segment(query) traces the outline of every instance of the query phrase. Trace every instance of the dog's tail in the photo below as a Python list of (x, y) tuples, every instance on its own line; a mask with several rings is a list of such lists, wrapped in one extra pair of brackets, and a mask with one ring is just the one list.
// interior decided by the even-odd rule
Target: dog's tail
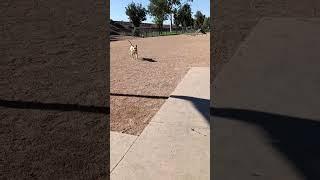
[(131, 45), (133, 46), (133, 44), (128, 40)]

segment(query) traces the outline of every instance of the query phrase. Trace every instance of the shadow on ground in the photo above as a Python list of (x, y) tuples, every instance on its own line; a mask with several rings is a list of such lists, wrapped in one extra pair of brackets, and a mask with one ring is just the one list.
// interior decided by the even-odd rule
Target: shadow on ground
[(16, 101), (6, 100), (0, 99), (0, 106), (9, 108), (24, 109), (33, 109), (46, 110), (65, 111), (74, 111), (87, 112), (96, 113), (109, 114), (109, 108), (107, 107), (89, 106), (85, 105), (71, 104), (51, 103), (32, 102), (24, 101)]
[(144, 98), (159, 99), (167, 99), (170, 97), (166, 96), (160, 96), (146, 95), (142, 95), (128, 94), (114, 93), (110, 93), (110, 96), (117, 96), (132, 97)]
[(308, 180), (319, 180), (320, 178), (319, 164), (320, 160), (320, 122), (314, 120), (270, 113), (249, 110), (229, 108), (210, 108), (210, 112), (213, 117), (219, 117), (226, 118), (223, 120), (232, 120), (241, 121), (258, 126), (264, 129), (272, 140), (272, 146), (274, 147), (279, 151), (297, 167)]
[(172, 95), (168, 97), (169, 96), (160, 96), (142, 95), (127, 94), (115, 93), (110, 93), (110, 96), (117, 96), (132, 97), (149, 98), (160, 99), (164, 99), (173, 98), (186, 100), (191, 102), (194, 106), (202, 115), (208, 122), (210, 125), (210, 101), (207, 99), (197, 98), (188, 96), (184, 96)]
[(151, 58), (145, 58), (145, 57), (141, 59), (144, 61), (153, 62), (157, 62), (157, 61)]
[(172, 95), (169, 97), (174, 98), (181, 99), (185, 100), (190, 101), (193, 105), (202, 115), (208, 122), (210, 125), (210, 110), (209, 112), (210, 106), (210, 101), (207, 99), (197, 98), (188, 96), (184, 96)]
[(163, 99), (168, 99), (169, 97), (174, 98), (186, 100), (191, 102), (194, 106), (202, 115), (208, 122), (209, 124), (210, 122), (210, 101), (207, 99), (198, 98), (187, 96), (178, 96), (174, 95), (168, 96), (154, 96), (146, 95), (128, 94), (114, 93), (110, 93), (110, 96), (119, 96), (144, 98)]

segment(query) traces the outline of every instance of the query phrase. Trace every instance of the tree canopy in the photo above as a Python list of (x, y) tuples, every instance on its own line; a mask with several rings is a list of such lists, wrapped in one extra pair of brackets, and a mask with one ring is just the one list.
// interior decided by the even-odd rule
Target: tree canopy
[(168, 13), (170, 12), (169, 5), (168, 1), (166, 0), (150, 0), (150, 4), (148, 6), (148, 11), (150, 15), (154, 17), (154, 23), (156, 23), (160, 29), (161, 27), (162, 29), (163, 23), (164, 21), (168, 19)]
[(182, 25), (184, 27), (192, 26), (193, 24), (192, 14), (191, 7), (189, 4), (183, 4), (179, 9), (175, 11), (174, 15), (175, 23), (176, 26)]
[(204, 20), (203, 25), (203, 29), (208, 30), (210, 29), (210, 17), (206, 17)]
[(168, 0), (168, 7), (170, 19), (170, 30), (171, 32), (172, 24), (172, 14), (176, 11), (176, 7), (181, 5), (181, 4), (180, 0)]
[(136, 4), (132, 2), (133, 3), (127, 4), (129, 5), (125, 8), (126, 10), (126, 15), (127, 15), (134, 26), (135, 27), (139, 27), (142, 22), (146, 20), (147, 10), (140, 4)]
[(205, 17), (206, 16), (199, 11), (197, 11), (195, 15), (195, 27), (198, 28), (202, 28), (203, 22), (204, 24)]
[(177, 6), (181, 5), (181, 1), (179, 0), (167, 0), (168, 2), (168, 7), (169, 13), (174, 13), (175, 11), (176, 6)]

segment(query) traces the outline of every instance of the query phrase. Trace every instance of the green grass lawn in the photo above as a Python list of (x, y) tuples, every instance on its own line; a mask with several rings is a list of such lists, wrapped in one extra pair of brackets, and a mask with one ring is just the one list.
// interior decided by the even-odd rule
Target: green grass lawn
[(152, 31), (154, 32), (150, 32), (144, 33), (145, 37), (161, 36), (163, 36), (176, 35), (183, 34), (183, 32), (179, 31), (165, 32), (161, 32), (159, 35), (159, 31)]

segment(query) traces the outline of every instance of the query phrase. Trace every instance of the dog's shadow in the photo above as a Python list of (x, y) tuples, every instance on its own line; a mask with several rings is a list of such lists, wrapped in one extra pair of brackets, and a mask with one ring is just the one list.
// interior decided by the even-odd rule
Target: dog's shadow
[(144, 57), (140, 60), (144, 61), (153, 62), (157, 62), (157, 61), (151, 58), (146, 58)]

